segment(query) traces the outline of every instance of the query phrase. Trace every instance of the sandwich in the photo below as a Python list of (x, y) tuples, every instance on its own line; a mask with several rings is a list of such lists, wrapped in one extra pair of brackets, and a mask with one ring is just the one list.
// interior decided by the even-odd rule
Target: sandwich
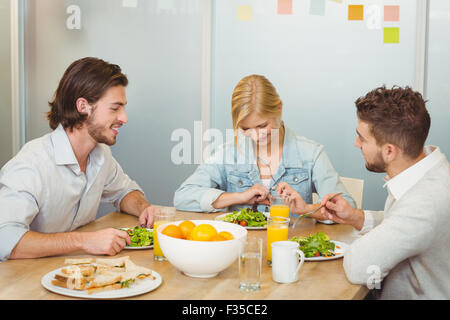
[(152, 270), (141, 266), (138, 266), (135, 264), (130, 260), (128, 260), (125, 265), (125, 269), (126, 269), (125, 273), (122, 278), (124, 278), (132, 276), (135, 278), (144, 279), (142, 278), (148, 277), (152, 275)]
[(71, 275), (77, 273), (81, 273), (81, 275), (85, 277), (89, 277), (93, 275), (94, 274), (96, 270), (96, 266), (92, 265), (78, 265), (74, 266), (70, 265), (72, 266), (65, 267), (60, 271), (66, 275)]
[(125, 262), (129, 260), (129, 256), (125, 256), (123, 257), (112, 259), (104, 259), (100, 258), (96, 259), (97, 266), (98, 265), (100, 265), (112, 267), (123, 267), (125, 266)]
[(76, 272), (69, 275), (65, 274), (56, 274), (53, 279), (52, 282), (53, 285), (58, 286), (69, 289), (76, 290), (84, 290), (86, 286), (87, 280), (81, 273), (82, 272)]
[(104, 273), (96, 276), (90, 283), (88, 288), (95, 287), (99, 287), (108, 285), (113, 284), (120, 281), (121, 279), (121, 274), (113, 272), (106, 272)]
[(98, 258), (94, 264), (93, 259), (89, 258), (83, 259), (66, 259), (65, 264), (68, 265), (61, 269), (61, 273), (56, 274), (52, 282), (53, 285), (75, 290), (85, 290), (89, 294), (97, 293), (102, 291), (115, 290), (128, 287), (132, 284), (136, 282), (136, 279), (143, 279), (150, 276), (152, 280), (156, 278), (152, 276), (152, 270), (141, 266), (138, 266), (129, 259), (129, 256), (119, 258), (109, 259)]

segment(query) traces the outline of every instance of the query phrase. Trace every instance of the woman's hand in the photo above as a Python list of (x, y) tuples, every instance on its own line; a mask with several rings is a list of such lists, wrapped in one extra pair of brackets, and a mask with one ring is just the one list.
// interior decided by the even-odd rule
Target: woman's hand
[(289, 184), (285, 182), (282, 182), (278, 184), (277, 189), (277, 193), (280, 195), (284, 195), (289, 197), (289, 201), (290, 211), (296, 214), (303, 214), (309, 212), (311, 208), (311, 206), (306, 203), (303, 199)]
[(270, 205), (270, 198), (269, 200), (270, 191), (265, 187), (259, 184), (255, 184), (250, 188), (240, 193), (239, 194), (240, 199), (239, 204), (247, 204), (251, 205), (256, 204), (254, 203), (261, 204)]
[(270, 196), (270, 191), (263, 186), (259, 184), (255, 184), (250, 188), (245, 191), (241, 192), (229, 193), (222, 193), (211, 205), (216, 209), (220, 209), (228, 207), (234, 205), (244, 205), (248, 204), (250, 205), (257, 204), (261, 204), (270, 205), (269, 194)]

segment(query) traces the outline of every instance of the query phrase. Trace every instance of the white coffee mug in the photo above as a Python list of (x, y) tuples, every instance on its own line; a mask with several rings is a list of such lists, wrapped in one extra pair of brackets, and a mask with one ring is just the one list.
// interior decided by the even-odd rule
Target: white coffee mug
[(278, 241), (272, 243), (272, 277), (275, 282), (284, 283), (290, 283), (294, 282), (298, 280), (298, 273), (300, 269), (304, 262), (305, 257), (303, 252), (299, 248), (299, 243), (292, 241)]

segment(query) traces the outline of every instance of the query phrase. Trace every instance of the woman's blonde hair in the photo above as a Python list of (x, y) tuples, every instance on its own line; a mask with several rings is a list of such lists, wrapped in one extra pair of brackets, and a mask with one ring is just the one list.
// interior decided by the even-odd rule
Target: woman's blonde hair
[[(257, 112), (260, 115), (267, 118), (279, 118), (281, 122), (281, 108), (282, 102), (273, 84), (265, 77), (261, 75), (249, 75), (240, 80), (233, 91), (232, 100), (232, 115), (233, 127), (236, 134), (239, 127), (239, 123), (253, 112)], [(235, 141), (237, 145), (237, 136)]]

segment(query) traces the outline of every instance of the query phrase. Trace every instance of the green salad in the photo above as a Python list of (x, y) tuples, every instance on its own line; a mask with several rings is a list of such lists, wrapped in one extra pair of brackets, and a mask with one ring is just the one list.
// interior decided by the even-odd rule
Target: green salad
[(335, 245), (325, 233), (321, 232), (317, 232), (316, 236), (311, 234), (307, 237), (303, 237), (295, 236), (289, 240), (299, 243), (299, 249), (301, 249), (305, 255), (306, 258), (323, 256), (324, 257), (328, 257), (335, 256), (334, 249), (335, 251)]
[(256, 212), (248, 208), (246, 208), (236, 211), (234, 211), (223, 218), (223, 221), (233, 223), (239, 224), (244, 227), (248, 226), (249, 227), (265, 227), (267, 224), (267, 219), (265, 215), (259, 212)]
[(144, 247), (148, 246), (153, 245), (153, 230), (149, 230), (146, 228), (144, 228), (137, 226), (133, 228), (128, 228), (121, 229), (127, 232), (130, 237), (131, 241), (130, 247)]

